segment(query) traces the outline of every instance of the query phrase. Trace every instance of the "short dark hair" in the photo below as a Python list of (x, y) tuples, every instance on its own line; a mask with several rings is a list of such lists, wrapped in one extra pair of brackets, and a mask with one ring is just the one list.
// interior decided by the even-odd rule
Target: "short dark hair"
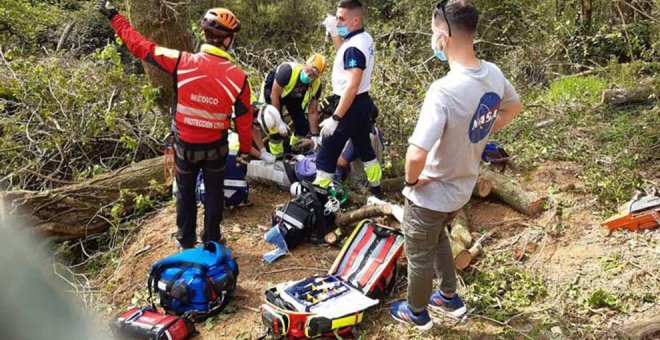
[(361, 9), (363, 8), (363, 4), (358, 0), (340, 0), (338, 4), (338, 8), (343, 8), (352, 10), (355, 9)]
[(433, 16), (436, 22), (445, 22), (445, 15), (453, 33), (455, 31), (460, 31), (465, 33), (472, 34), (476, 32), (478, 23), (478, 12), (475, 6), (467, 0), (449, 0), (444, 8), (444, 16), (442, 9), (436, 6), (433, 11)]

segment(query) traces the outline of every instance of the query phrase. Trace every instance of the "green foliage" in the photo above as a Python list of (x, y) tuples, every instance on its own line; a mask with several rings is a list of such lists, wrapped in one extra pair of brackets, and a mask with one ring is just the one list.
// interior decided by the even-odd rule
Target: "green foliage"
[(116, 45), (109, 45), (102, 50), (78, 60), (55, 56), (39, 59), (34, 56), (24, 55), (17, 50), (5, 52), (6, 63), (0, 63), (0, 102), (12, 104), (12, 110), (10, 115), (0, 114), (0, 150), (7, 161), (0, 164), (0, 179), (11, 174), (8, 186), (24, 188), (44, 188), (52, 184), (27, 173), (15, 170), (26, 168), (62, 180), (81, 179), (99, 174), (100, 170), (113, 169), (133, 161), (151, 157), (158, 152), (158, 135), (166, 133), (167, 118), (153, 113), (157, 91), (148, 85), (143, 77), (126, 74)]
[(473, 271), (464, 276), (466, 284), (466, 294), (467, 304), (475, 307), (481, 312), (500, 321), (504, 321), (510, 317), (523, 311), (526, 307), (530, 307), (537, 301), (547, 295), (545, 285), (542, 280), (525, 271), (514, 267), (501, 265), (506, 259), (506, 254), (495, 257), (489, 256), (482, 261), (484, 267), (489, 269)]
[(569, 76), (571, 77), (566, 77), (552, 83), (550, 86), (546, 97), (542, 98), (543, 102), (550, 104), (557, 104), (563, 102), (569, 102), (573, 101), (580, 102), (587, 104), (595, 104), (600, 98), (604, 89), (607, 88), (607, 82), (599, 77), (591, 76)]
[(58, 6), (54, 6), (45, 2), (37, 2), (26, 0), (0, 0), (0, 46), (13, 46), (35, 50), (38, 47), (35, 45), (48, 39), (48, 36), (52, 34), (54, 30), (60, 30), (60, 25), (64, 17), (64, 13)]
[(620, 300), (608, 292), (602, 289), (598, 289), (589, 296), (587, 300), (588, 306), (595, 309), (602, 308), (607, 308), (616, 311), (623, 311), (623, 305)]

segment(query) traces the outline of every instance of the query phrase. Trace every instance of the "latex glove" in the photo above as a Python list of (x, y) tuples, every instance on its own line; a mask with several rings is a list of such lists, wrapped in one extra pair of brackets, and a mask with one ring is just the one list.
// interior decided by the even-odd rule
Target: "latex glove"
[(321, 24), (325, 26), (327, 33), (334, 37), (338, 36), (337, 29), (337, 20), (336, 16), (328, 15)]
[(267, 152), (266, 148), (262, 148), (260, 151), (261, 156), (260, 157), (261, 160), (268, 164), (272, 164), (276, 161), (276, 157), (272, 154), (268, 152)]
[(322, 138), (320, 137), (322, 136), (311, 136), (311, 139), (314, 144), (314, 149), (316, 149), (320, 147)]
[(281, 122), (279, 126), (279, 134), (282, 136), (287, 136), (290, 132), (291, 131), (289, 127), (286, 123), (282, 122)]
[(118, 12), (115, 7), (113, 1), (109, 0), (99, 0), (95, 6), (95, 9), (98, 11), (107, 18), (112, 19), (116, 14), (117, 16)]
[(326, 119), (318, 126), (322, 128), (321, 131), (321, 136), (325, 138), (329, 137), (333, 135), (339, 123), (331, 117)]

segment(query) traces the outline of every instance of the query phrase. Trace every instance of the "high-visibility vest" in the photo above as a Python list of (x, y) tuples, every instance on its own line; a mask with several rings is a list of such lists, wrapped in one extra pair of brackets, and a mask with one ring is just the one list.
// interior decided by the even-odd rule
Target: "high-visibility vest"
[(174, 110), (176, 126), (182, 140), (189, 143), (205, 143), (214, 141), (219, 139), (222, 131), (227, 130), (230, 126), (230, 121), (234, 105), (246, 86), (246, 74), (232, 62), (232, 58), (224, 51), (214, 46), (204, 45), (198, 54), (182, 53), (176, 73), (177, 102)]
[[(285, 63), (291, 67), (292, 71), (291, 77), (288, 83), (284, 86), (282, 94), (282, 98), (284, 98), (292, 92), (296, 85), (299, 78), (300, 74), (303, 70), (303, 65), (296, 63)], [(312, 99), (316, 96), (318, 91), (319, 91), (321, 82), (320, 79), (315, 79), (308, 88), (304, 96), (302, 104), (302, 109), (305, 110)]]

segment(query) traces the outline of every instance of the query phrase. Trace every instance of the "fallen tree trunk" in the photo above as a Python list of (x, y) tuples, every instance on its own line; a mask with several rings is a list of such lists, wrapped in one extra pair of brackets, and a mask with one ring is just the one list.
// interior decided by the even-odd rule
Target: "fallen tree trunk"
[(627, 325), (623, 326), (618, 332), (620, 336), (627, 339), (631, 339), (640, 340), (648, 338), (649, 339), (656, 339), (655, 335), (656, 336), (660, 336), (660, 314), (654, 316), (649, 319), (640, 321)]
[(648, 102), (655, 98), (657, 94), (653, 86), (648, 85), (635, 88), (621, 89), (609, 89), (604, 91), (602, 97), (602, 102), (612, 106), (619, 106), (631, 104)]
[(535, 216), (543, 212), (546, 208), (546, 204), (549, 199), (545, 196), (539, 196), (525, 190), (511, 178), (497, 173), (487, 169), (482, 169), (481, 176), (492, 183), (492, 194), (497, 198), (503, 201), (517, 211), (530, 216)]
[(346, 213), (338, 214), (335, 219), (335, 224), (338, 226), (348, 226), (358, 222), (362, 220), (367, 219), (384, 216), (392, 214), (392, 208), (388, 205), (370, 205), (351, 212)]
[(105, 232), (111, 225), (111, 211), (114, 205), (118, 203), (122, 204), (122, 211), (125, 216), (131, 213), (136, 209), (136, 196), (141, 195), (158, 196), (163, 195), (162, 189), (151, 187), (154, 181), (159, 184), (164, 183), (164, 161), (159, 157), (142, 161), (121, 169), (87, 181), (42, 192), (26, 191), (11, 191), (0, 194), (0, 201), (5, 201), (5, 207), (9, 210), (9, 214), (19, 218), (37, 234), (58, 241), (78, 239)]

